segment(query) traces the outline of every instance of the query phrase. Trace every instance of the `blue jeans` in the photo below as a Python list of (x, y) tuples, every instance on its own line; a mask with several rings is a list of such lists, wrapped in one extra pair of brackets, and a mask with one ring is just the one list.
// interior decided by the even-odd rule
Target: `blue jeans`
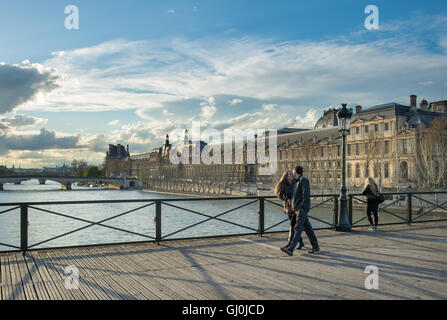
[(316, 237), (313, 229), (310, 223), (308, 215), (309, 211), (301, 208), (299, 211), (296, 223), (294, 227), (294, 234), (291, 242), (288, 248), (292, 251), (296, 248), (298, 242), (301, 237), (302, 230), (304, 230), (310, 241), (312, 248), (316, 249), (319, 248), (318, 241)]

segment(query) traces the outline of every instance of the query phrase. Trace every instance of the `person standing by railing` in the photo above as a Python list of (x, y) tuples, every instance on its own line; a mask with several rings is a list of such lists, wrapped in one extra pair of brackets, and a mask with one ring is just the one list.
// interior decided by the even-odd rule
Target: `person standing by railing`
[[(367, 196), (367, 207), (366, 212), (368, 220), (370, 224), (370, 230), (377, 230), (378, 222), (378, 202), (377, 198), (379, 194), (379, 190), (377, 185), (372, 177), (368, 177), (365, 182), (365, 186), (362, 194)], [(371, 216), (372, 214), (374, 217), (374, 223)]]
[(294, 235), (289, 246), (283, 247), (280, 249), (291, 257), (301, 235), (303, 229), (306, 233), (313, 248), (307, 252), (312, 254), (320, 252), (319, 244), (309, 219), (308, 214), (311, 208), (310, 191), (310, 184), (308, 179), (303, 174), (304, 169), (300, 166), (296, 166), (293, 173), (297, 181), (294, 185), (293, 195), (292, 199), (293, 203), (293, 209), (296, 216), (296, 222), (294, 228)]
[[(284, 211), (289, 217), (290, 222), (289, 231), (288, 242), (286, 246), (287, 248), (291, 242), (294, 235), (294, 228), (296, 221), (296, 216), (293, 210), (291, 200), (292, 202), (292, 196), (294, 183), (296, 182), (292, 171), (288, 170), (289, 171), (285, 171), (275, 188), (275, 195), (279, 197), (283, 202), (284, 207)], [(299, 239), (299, 245), (298, 249), (302, 249), (304, 247), (304, 243), (301, 236)]]

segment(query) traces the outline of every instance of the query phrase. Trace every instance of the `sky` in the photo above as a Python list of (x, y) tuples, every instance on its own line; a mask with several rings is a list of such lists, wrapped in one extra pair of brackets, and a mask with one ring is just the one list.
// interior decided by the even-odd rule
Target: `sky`
[[(102, 164), (109, 144), (129, 144), (131, 154), (148, 152), (164, 142), (165, 135), (175, 129), (191, 128), (193, 121), (200, 121), (202, 129), (280, 129), (285, 127), (312, 128), (325, 109), (345, 103), (361, 105), (365, 108), (389, 102), (408, 104), (410, 93), (433, 102), (447, 98), (447, 1), (408, 1), (316, 0), (312, 1), (222, 0), (185, 0), (171, 1), (139, 0), (121, 1), (3, 0), (0, 4), (0, 165), (28, 168), (61, 165), (74, 159), (83, 159), (93, 164)], [(368, 4), (378, 7), (378, 29), (367, 29), (364, 24), (371, 12), (364, 13)], [(78, 8), (79, 29), (67, 29), (66, 20), (72, 23), (72, 11), (65, 13), (66, 6)]]

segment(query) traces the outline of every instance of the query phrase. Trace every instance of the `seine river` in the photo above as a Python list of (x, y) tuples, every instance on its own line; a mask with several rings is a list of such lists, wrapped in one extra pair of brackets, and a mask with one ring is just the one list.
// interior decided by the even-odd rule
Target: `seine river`
[[(4, 191), (0, 191), (0, 203), (62, 201), (115, 200), (140, 199), (150, 199), (197, 198), (192, 196), (153, 193), (136, 190), (96, 190), (91, 188), (74, 186), (72, 191), (62, 191), (59, 184), (48, 180), (46, 185), (39, 185), (37, 180), (25, 181), (21, 185), (5, 184)], [(29, 213), (29, 246), (88, 225), (89, 223), (55, 215), (50, 213), (30, 208)], [(34, 248), (140, 241), (152, 240), (144, 237), (96, 225), (77, 232), (42, 244)], [(145, 203), (106, 203), (102, 204), (54, 205), (39, 205), (38, 208), (65, 214), (94, 222), (100, 221), (119, 214), (145, 205)], [(155, 204), (104, 223), (106, 225), (111, 226), (149, 236), (155, 237)], [(186, 227), (209, 218), (198, 215), (163, 204), (162, 209), (162, 236), (168, 235)], [(225, 235), (245, 233), (251, 233), (251, 230), (213, 219), (195, 227), (172, 235), (168, 239), (216, 235)], [(172, 202), (172, 205), (185, 208), (212, 216), (218, 215), (233, 208), (249, 203), (247, 200), (211, 200), (207, 201), (194, 201)], [(0, 243), (20, 246), (20, 208), (0, 214)], [(255, 202), (235, 211), (219, 217), (219, 218), (255, 229), (258, 227), (258, 213), (259, 203)], [(266, 212), (265, 219), (266, 227), (271, 226), (287, 218), (282, 212), (280, 207), (267, 203), (265, 207)], [(272, 230), (274, 231), (287, 230), (288, 225), (286, 221)], [(0, 245), (0, 251), (12, 250)], [(13, 207), (0, 207), (1, 212)]]

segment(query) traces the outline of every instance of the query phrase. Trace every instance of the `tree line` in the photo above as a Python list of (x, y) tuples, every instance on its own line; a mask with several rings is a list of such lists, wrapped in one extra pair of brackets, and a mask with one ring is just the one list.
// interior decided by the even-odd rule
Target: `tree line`
[(89, 165), (86, 161), (81, 159), (81, 160), (74, 159), (71, 164), (71, 168), (72, 174), (73, 176), (90, 177), (94, 178), (95, 177), (101, 177), (105, 176), (104, 164), (98, 166), (96, 165)]

